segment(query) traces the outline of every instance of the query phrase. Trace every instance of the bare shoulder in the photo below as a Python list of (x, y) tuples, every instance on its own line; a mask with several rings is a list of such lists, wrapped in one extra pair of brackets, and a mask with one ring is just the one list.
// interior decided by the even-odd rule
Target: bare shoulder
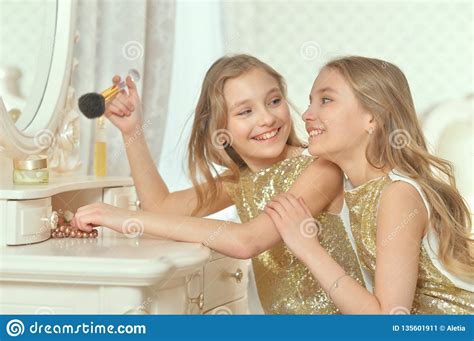
[(426, 211), (423, 200), (420, 194), (416, 188), (412, 185), (404, 181), (393, 181), (385, 186), (381, 196), (381, 205), (388, 205), (392, 208), (400, 207), (401, 208), (405, 207), (422, 208)]
[(414, 231), (410, 231), (414, 234), (425, 233), (428, 222), (428, 213), (420, 194), (414, 186), (404, 181), (394, 181), (386, 186), (381, 194), (378, 212), (378, 226), (384, 229), (400, 228), (400, 226), (413, 226)]

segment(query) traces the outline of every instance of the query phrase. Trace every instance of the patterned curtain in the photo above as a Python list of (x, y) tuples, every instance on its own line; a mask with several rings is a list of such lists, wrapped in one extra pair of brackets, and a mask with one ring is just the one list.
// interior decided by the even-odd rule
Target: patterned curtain
[[(78, 1), (76, 26), (80, 37), (75, 49), (75, 54), (78, 64), (74, 77), (74, 85), (78, 98), (81, 94), (93, 91), (101, 91), (110, 86), (113, 75), (118, 74), (124, 77), (130, 68), (140, 71), (141, 79), (137, 84), (144, 108), (145, 133), (153, 156), (157, 161), (162, 147), (167, 118), (172, 67), (175, 23), (175, 2), (166, 0), (152, 1), (134, 1), (126, 0), (114, 1), (101, 0), (97, 1)], [(121, 134), (111, 123), (107, 121), (107, 161), (108, 175), (129, 175), (130, 171)], [(94, 140), (94, 121), (81, 116), (81, 147), (83, 167), (82, 171), (93, 175)]]

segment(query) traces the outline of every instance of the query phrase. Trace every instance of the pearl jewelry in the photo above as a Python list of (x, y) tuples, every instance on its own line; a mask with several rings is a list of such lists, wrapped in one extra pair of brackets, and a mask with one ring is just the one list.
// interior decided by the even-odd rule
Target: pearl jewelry
[(70, 225), (73, 215), (70, 211), (65, 211), (70, 215), (65, 218), (65, 214), (62, 210), (58, 210), (59, 214), (58, 220), (58, 224), (56, 224), (54, 229), (52, 229), (51, 236), (53, 238), (98, 238), (98, 232), (95, 228), (90, 232), (81, 231), (78, 227), (72, 226)]

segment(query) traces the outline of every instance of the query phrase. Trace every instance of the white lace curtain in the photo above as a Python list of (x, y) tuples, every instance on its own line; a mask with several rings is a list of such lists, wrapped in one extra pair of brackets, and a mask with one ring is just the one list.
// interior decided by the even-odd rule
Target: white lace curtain
[[(101, 91), (111, 85), (111, 79), (114, 74), (126, 75), (129, 69), (134, 68), (140, 72), (142, 78), (137, 85), (144, 105), (144, 118), (148, 124), (145, 133), (154, 158), (158, 159), (162, 147), (167, 118), (172, 68), (175, 22), (175, 3), (171, 1), (135, 1), (127, 0), (115, 1), (101, 0), (97, 1), (77, 1), (77, 28), (80, 38), (75, 47), (75, 56), (79, 63), (74, 76), (74, 85), (77, 96), (92, 91)], [(107, 131), (108, 153), (108, 175), (129, 175), (129, 169), (123, 142), (119, 131), (108, 122)], [(81, 117), (81, 147), (83, 167), (81, 171), (93, 175), (94, 121)]]

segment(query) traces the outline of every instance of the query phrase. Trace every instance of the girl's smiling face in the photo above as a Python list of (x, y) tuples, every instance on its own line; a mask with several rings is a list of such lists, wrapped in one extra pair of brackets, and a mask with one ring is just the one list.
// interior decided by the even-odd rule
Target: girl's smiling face
[(224, 94), (227, 110), (227, 127), (232, 139), (232, 146), (235, 150), (251, 169), (265, 167), (268, 162), (273, 163), (276, 159), (281, 158), (285, 151), (285, 147), (291, 130), (291, 119), (288, 105), (276, 80), (266, 72), (258, 68), (254, 68), (241, 76), (227, 80), (224, 86)]
[(369, 140), (367, 132), (371, 129), (373, 116), (365, 112), (358, 102), (351, 88), (344, 78), (337, 70), (329, 68), (324, 68), (320, 72), (313, 85), (310, 95), (310, 103), (303, 116), (309, 137), (309, 150), (310, 154), (320, 156), (332, 161), (336, 162), (339, 157), (347, 157), (347, 152), (351, 153), (356, 149), (363, 148), (364, 151)]

